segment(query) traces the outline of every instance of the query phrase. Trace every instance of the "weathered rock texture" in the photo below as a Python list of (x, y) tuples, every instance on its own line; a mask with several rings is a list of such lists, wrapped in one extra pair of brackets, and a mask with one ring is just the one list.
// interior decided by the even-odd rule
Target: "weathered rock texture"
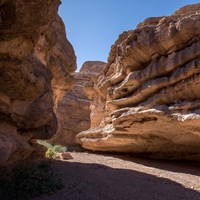
[(56, 135), (52, 139), (53, 143), (58, 143), (64, 145), (75, 145), (75, 139), (76, 135), (82, 131), (87, 130), (90, 126), (90, 109), (89, 109), (91, 101), (85, 94), (86, 92), (89, 96), (90, 91), (93, 92), (93, 81), (103, 70), (104, 65), (105, 67), (105, 62), (95, 61), (89, 61), (84, 63), (80, 71), (75, 73), (74, 74), (75, 83), (73, 88), (69, 91), (65, 93), (63, 97), (58, 104), (56, 111), (56, 115), (58, 118), (58, 131)]
[[(81, 133), (77, 137), (78, 141), (84, 148), (92, 150), (141, 153), (145, 153), (156, 157), (160, 157), (193, 159), (199, 159), (200, 149), (200, 4), (185, 6), (177, 11), (171, 16), (167, 17), (149, 18), (139, 24), (135, 30), (124, 32), (112, 47), (104, 73), (98, 80), (95, 86), (95, 91), (98, 91), (98, 98), (102, 100), (100, 105), (105, 111), (101, 110), (99, 116), (99, 122), (86, 131)], [(92, 109), (98, 109), (99, 105)]]
[(32, 143), (32, 139), (37, 138), (48, 138), (57, 132), (57, 123), (55, 115), (53, 111), (54, 104), (61, 95), (60, 90), (65, 90), (72, 86), (72, 80), (70, 73), (74, 71), (76, 66), (76, 60), (73, 49), (66, 37), (64, 25), (57, 13), (60, 0), (34, 0), (30, 1), (24, 0), (2, 0), (0, 3), (0, 164), (6, 164), (20, 159), (24, 159), (31, 155), (35, 148)]

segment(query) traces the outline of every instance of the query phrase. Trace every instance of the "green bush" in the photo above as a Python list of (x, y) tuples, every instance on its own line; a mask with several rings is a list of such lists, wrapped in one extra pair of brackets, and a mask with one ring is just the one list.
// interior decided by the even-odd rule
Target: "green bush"
[(5, 171), (1, 172), (0, 173), (0, 199), (7, 200), (23, 200), (28, 199), (39, 196), (39, 195), (49, 193), (55, 192), (57, 190), (62, 188), (63, 186), (62, 182), (61, 177), (59, 174), (55, 174), (50, 166), (50, 164), (45, 162), (43, 162), (39, 164), (23, 164), (17, 165), (10, 170), (10, 171), (5, 173)]
[(51, 148), (48, 148), (45, 154), (46, 157), (48, 158), (52, 158), (56, 153), (54, 149), (52, 148), (54, 147), (49, 147)]
[(52, 147), (52, 144), (51, 144), (45, 140), (37, 140), (37, 143), (47, 148), (47, 149)]
[(63, 153), (67, 151), (67, 147), (65, 147), (61, 145), (53, 145), (44, 140), (37, 140), (37, 143), (47, 148), (47, 150), (45, 154), (46, 157), (51, 158), (55, 155), (57, 154), (55, 153)]
[(54, 151), (56, 152), (63, 153), (67, 151), (67, 148), (61, 145), (57, 145), (53, 146)]

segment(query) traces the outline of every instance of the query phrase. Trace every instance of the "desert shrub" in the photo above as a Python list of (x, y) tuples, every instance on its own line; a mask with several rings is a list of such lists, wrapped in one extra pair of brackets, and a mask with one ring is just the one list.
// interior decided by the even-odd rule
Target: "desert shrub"
[(44, 140), (40, 140), (36, 141), (39, 142), (37, 143), (47, 148), (47, 150), (45, 154), (46, 157), (51, 158), (55, 155), (57, 154), (55, 153), (63, 153), (67, 151), (67, 147), (65, 147), (61, 145), (53, 145)]
[(52, 148), (54, 147), (49, 147), (51, 148), (48, 148), (45, 154), (46, 157), (48, 158), (52, 158), (56, 153), (54, 149)]
[(61, 145), (54, 145), (53, 147), (55, 151), (56, 152), (63, 153), (67, 151), (67, 148)]
[(46, 157), (51, 158), (55, 155), (57, 154), (55, 153), (63, 153), (67, 151), (67, 148), (60, 145), (53, 145), (55, 146), (51, 146), (51, 147), (47, 149), (46, 153)]
[(39, 196), (42, 194), (45, 194), (54, 192), (59, 189), (63, 187), (61, 176), (53, 171), (50, 165), (50, 163), (44, 162), (43, 162), (39, 164), (19, 164), (13, 167), (9, 172), (1, 171), (0, 174), (0, 199), (7, 200), (23, 200), (28, 199)]
[(37, 140), (37, 143), (47, 148), (47, 149), (53, 146), (51, 145), (53, 144), (51, 144), (45, 140)]

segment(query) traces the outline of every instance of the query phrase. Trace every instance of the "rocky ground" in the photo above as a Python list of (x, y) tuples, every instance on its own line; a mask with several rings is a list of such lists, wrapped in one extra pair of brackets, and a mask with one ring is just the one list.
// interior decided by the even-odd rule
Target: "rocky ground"
[(166, 161), (135, 158), (127, 156), (99, 155), (85, 152), (83, 153), (78, 153), (72, 152), (71, 155), (73, 159), (66, 161), (56, 160), (58, 161), (53, 161), (53, 165), (57, 171), (59, 171), (62, 175), (65, 187), (61, 190), (54, 194), (40, 197), (34, 200), (113, 200), (174, 200), (200, 200), (200, 162)]

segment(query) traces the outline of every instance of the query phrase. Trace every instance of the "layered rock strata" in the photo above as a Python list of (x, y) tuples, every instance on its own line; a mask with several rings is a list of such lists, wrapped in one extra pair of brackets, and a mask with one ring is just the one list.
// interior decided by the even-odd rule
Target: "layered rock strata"
[(76, 67), (76, 60), (72, 46), (67, 40), (64, 25), (57, 13), (60, 0), (50, 0), (46, 1), (40, 0), (34, 0), (30, 1), (22, 0), (4, 0), (0, 2), (0, 164), (7, 164), (22, 159), (24, 159), (31, 155), (35, 150), (33, 139), (38, 138), (43, 139), (48, 138), (55, 134), (57, 129), (57, 122), (56, 117), (53, 111), (56, 101), (62, 95), (60, 91), (69, 89), (72, 85), (72, 79), (70, 73), (74, 71)]
[[(58, 144), (67, 145), (68, 147), (73, 146), (76, 144), (75, 138), (78, 133), (82, 131), (87, 130), (90, 126), (90, 107), (92, 95), (90, 91), (93, 93), (93, 82), (100, 73), (103, 72), (103, 68), (106, 64), (104, 62), (96, 61), (86, 61), (83, 65), (79, 72), (76, 72), (73, 74), (75, 82), (74, 87), (69, 91), (64, 94), (63, 98), (59, 101), (58, 106), (56, 110), (56, 115), (58, 119), (58, 130), (57, 134), (53, 137), (51, 141)], [(85, 92), (87, 95), (86, 97)]]
[(149, 18), (140, 23), (135, 30), (128, 31), (121, 34), (111, 49), (107, 65), (102, 76), (98, 80), (95, 86), (95, 90), (103, 101), (104, 112), (100, 114), (100, 122), (86, 131), (80, 133), (77, 137), (78, 141), (84, 148), (97, 151), (131, 152), (135, 153), (151, 155), (155, 157), (168, 158), (200, 159), (200, 52), (200, 4), (196, 4), (183, 7), (168, 17)]

